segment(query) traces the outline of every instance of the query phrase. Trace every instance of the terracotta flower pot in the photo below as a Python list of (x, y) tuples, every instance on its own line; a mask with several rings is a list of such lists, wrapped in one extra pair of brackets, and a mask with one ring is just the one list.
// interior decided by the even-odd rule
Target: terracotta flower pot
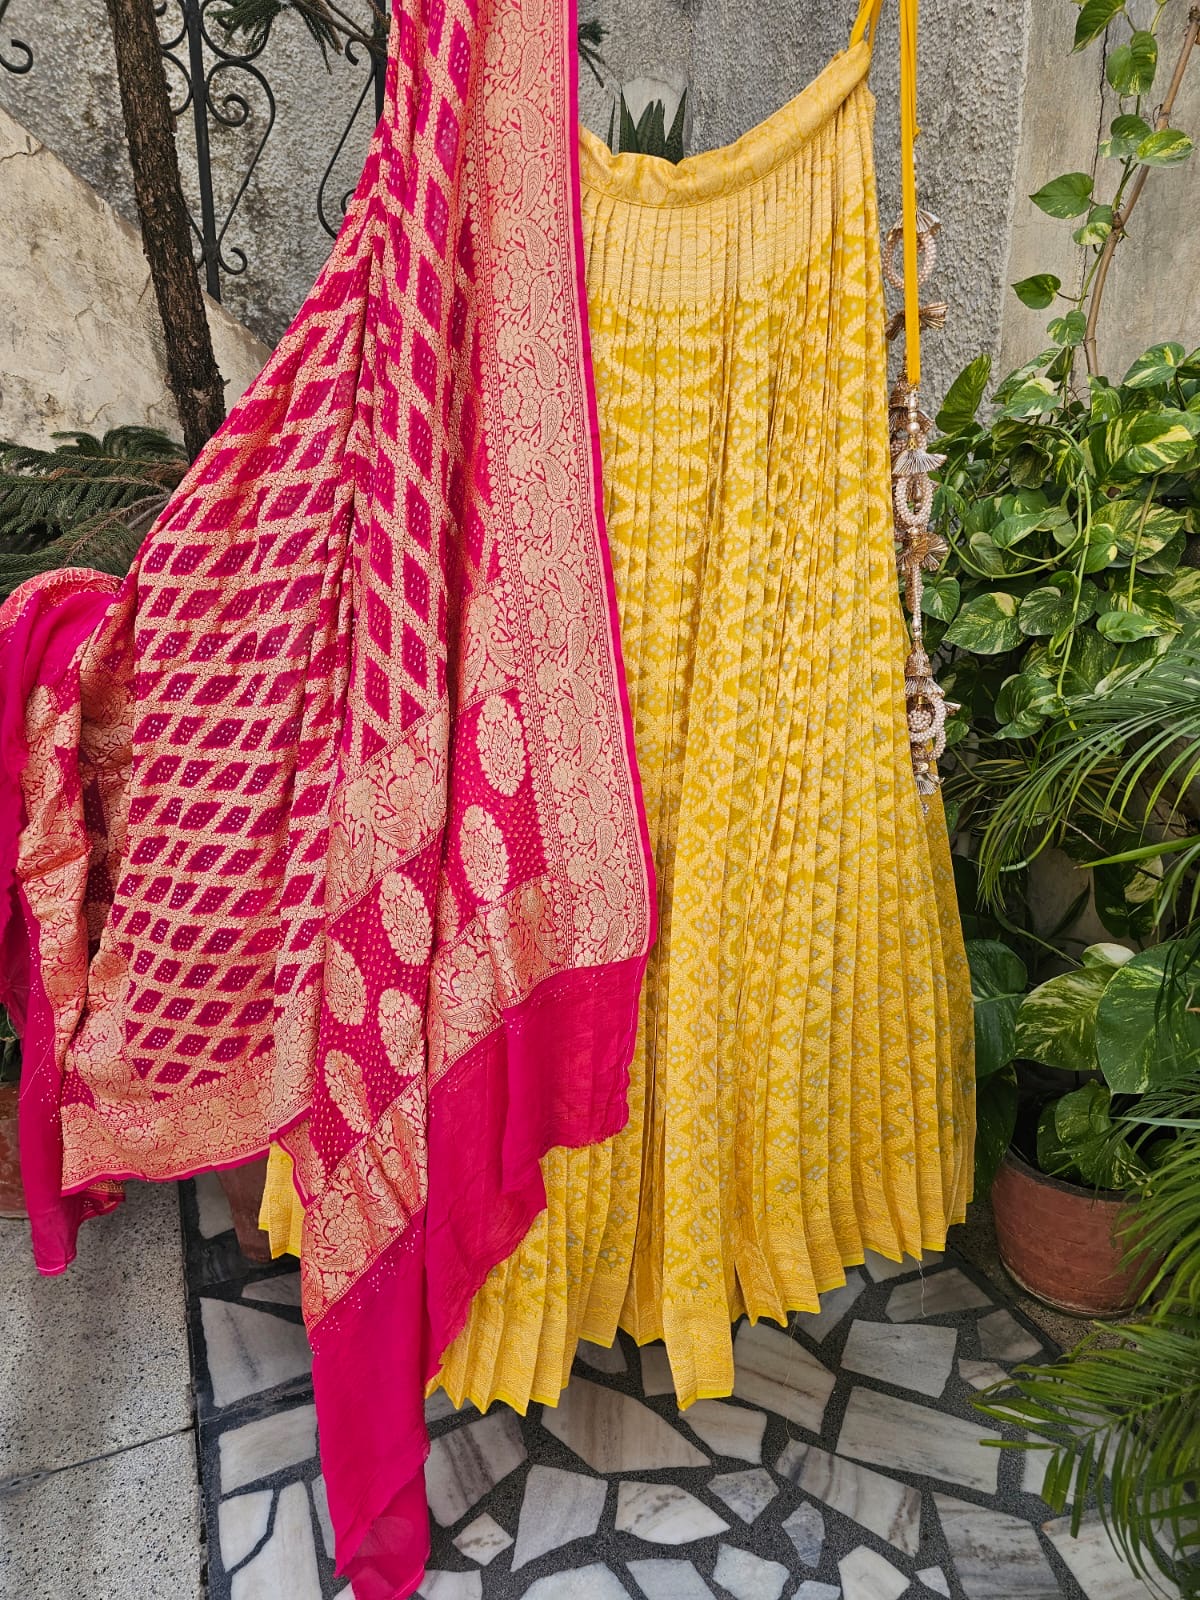
[(0, 1218), (22, 1218), (27, 1215), (20, 1172), (18, 1138), (18, 1115), (19, 1083), (0, 1083)]
[(1010, 1149), (1001, 1164), (990, 1192), (1000, 1256), (1008, 1272), (1024, 1290), (1039, 1300), (1074, 1315), (1098, 1318), (1118, 1317), (1134, 1309), (1153, 1267), (1142, 1262), (1131, 1269), (1121, 1263), (1126, 1247), (1122, 1234), (1134, 1203), (1120, 1193), (1087, 1189), (1040, 1173)]
[(244, 1256), (256, 1263), (266, 1263), (272, 1260), (268, 1235), (259, 1228), (259, 1215), (264, 1192), (267, 1168), (267, 1157), (261, 1157), (244, 1165), (219, 1171), (218, 1178), (230, 1205), (239, 1246)]

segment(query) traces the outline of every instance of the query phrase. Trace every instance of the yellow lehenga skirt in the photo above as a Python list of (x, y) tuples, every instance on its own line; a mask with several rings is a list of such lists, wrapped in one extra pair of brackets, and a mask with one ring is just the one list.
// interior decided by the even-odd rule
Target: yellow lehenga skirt
[[(889, 487), (884, 316), (870, 139), (872, 108), (863, 46), (840, 55), (794, 102), (732, 146), (672, 166), (648, 157), (615, 156), (584, 131), (581, 158), (588, 296), (609, 528), (638, 756), (658, 874), (660, 931), (645, 985), (627, 1131), (604, 1146), (546, 1157), (547, 1209), (516, 1253), (489, 1276), (440, 1378), (456, 1403), (557, 1401), (581, 1336), (608, 1345), (620, 1324), (640, 1342), (665, 1339), (679, 1401), (729, 1394), (733, 1381), (731, 1325), (741, 1314), (783, 1320), (790, 1309), (810, 1309), (870, 1248), (894, 1259), (939, 1248), (969, 1199), (974, 1120), (971, 1004), (941, 805), (924, 815), (910, 767), (902, 688), (907, 639), (898, 603)], [(278, 1249), (299, 1226), (285, 1157), (275, 1156), (264, 1214)]]

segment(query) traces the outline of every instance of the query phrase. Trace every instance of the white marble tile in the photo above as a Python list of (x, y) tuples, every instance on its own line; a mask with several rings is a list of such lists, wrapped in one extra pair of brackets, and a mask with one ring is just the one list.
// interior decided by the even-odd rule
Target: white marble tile
[(754, 1405), (760, 1405), (815, 1433), (821, 1432), (825, 1408), (836, 1381), (834, 1374), (785, 1332), (761, 1323), (754, 1325), (743, 1321), (734, 1343), (735, 1375), (733, 1395)]
[(1043, 1531), (1074, 1577), (1088, 1600), (1151, 1600), (1154, 1593), (1160, 1597), (1178, 1595), (1178, 1590), (1164, 1579), (1159, 1579), (1157, 1591), (1152, 1591), (1132, 1573), (1116, 1552), (1098, 1516), (1093, 1514), (1083, 1520), (1078, 1538), (1071, 1536), (1071, 1518), (1067, 1516), (1043, 1524)]
[(917, 1571), (917, 1580), (931, 1591), (943, 1596), (947, 1600), (951, 1600), (951, 1591), (944, 1572), (940, 1566), (931, 1566)]
[(206, 1239), (210, 1239), (222, 1233), (233, 1229), (234, 1224), (228, 1200), (215, 1172), (205, 1172), (193, 1179), (198, 1209), (198, 1222), (201, 1235)]
[(825, 1525), (823, 1516), (816, 1506), (806, 1502), (800, 1506), (785, 1519), (782, 1525), (783, 1530), (795, 1548), (797, 1557), (803, 1565), (812, 1568), (819, 1566), (825, 1538)]
[(550, 1433), (584, 1460), (593, 1470), (602, 1473), (651, 1470), (708, 1465), (708, 1458), (656, 1413), (636, 1399), (576, 1376), (565, 1390), (557, 1407), (542, 1407), (542, 1422)]
[(894, 1262), (873, 1251), (866, 1251), (865, 1256), (865, 1269), (873, 1282), (877, 1283), (890, 1280), (920, 1270), (927, 1270), (939, 1264), (944, 1259), (941, 1252), (928, 1251), (920, 1260), (906, 1255), (901, 1262)]
[(643, 1392), (648, 1398), (674, 1392), (674, 1382), (665, 1346), (661, 1342), (644, 1346), (639, 1350)]
[(728, 1531), (728, 1524), (693, 1495), (674, 1485), (663, 1483), (646, 1483), (624, 1480), (619, 1483), (615, 1525), (618, 1530), (652, 1543), (676, 1545), (710, 1537)]
[(437, 1422), (456, 1414), (456, 1410), (449, 1396), (444, 1389), (436, 1389), (434, 1393), (426, 1398), (424, 1405), (425, 1420), (427, 1425)]
[(861, 1272), (852, 1268), (847, 1272), (845, 1285), (830, 1290), (820, 1296), (820, 1310), (815, 1313), (802, 1312), (796, 1314), (795, 1325), (814, 1341), (821, 1342), (835, 1329), (866, 1288), (866, 1281)]
[(1047, 1449), (1030, 1449), (1022, 1452), (1021, 1485), (1023, 1492), (1042, 1497), (1045, 1479), (1053, 1453)]
[(227, 1494), (270, 1474), (314, 1456), (316, 1452), (316, 1422), (314, 1406), (310, 1403), (273, 1413), (222, 1433), (219, 1439), (220, 1482), (222, 1493)]
[(978, 1324), (981, 1354), (986, 1359), (1008, 1362), (1031, 1361), (1044, 1354), (1041, 1343), (1006, 1310), (1001, 1309), (981, 1319)]
[(608, 1567), (599, 1562), (584, 1568), (568, 1570), (546, 1576), (536, 1581), (525, 1593), (523, 1600), (628, 1600), (628, 1590)]
[(762, 1442), (767, 1419), (762, 1411), (715, 1400), (697, 1400), (680, 1416), (714, 1454), (748, 1462), (756, 1465), (762, 1462)]
[(780, 1492), (769, 1472), (760, 1467), (720, 1475), (709, 1480), (708, 1489), (738, 1517), (746, 1523), (753, 1523)]
[(1060, 1593), (1058, 1582), (1046, 1558), (1036, 1532), (1027, 1522), (1007, 1514), (936, 1493), (934, 1499), (956, 1572), (968, 1600), (1055, 1600)]
[(880, 1555), (864, 1546), (859, 1546), (838, 1563), (844, 1600), (896, 1600), (910, 1585), (910, 1579)]
[(223, 1406), (308, 1373), (311, 1368), (311, 1352), (303, 1327), (279, 1317), (232, 1302), (202, 1296), (200, 1303), (201, 1317), (215, 1404)]
[(959, 1376), (975, 1390), (981, 1390), (1003, 1381), (1008, 1377), (1006, 1371), (994, 1362), (963, 1359), (958, 1359)]
[(992, 1300), (957, 1268), (949, 1268), (915, 1278), (896, 1286), (890, 1294), (885, 1313), (893, 1322), (909, 1322), (992, 1305)]
[(587, 1341), (581, 1340), (577, 1346), (576, 1359), (592, 1369), (608, 1375), (613, 1375), (627, 1372), (627, 1363), (619, 1339), (609, 1348)]
[(881, 1381), (935, 1398), (941, 1396), (952, 1371), (957, 1342), (957, 1329), (913, 1323), (878, 1323), (857, 1319), (851, 1324), (840, 1362), (842, 1369), (873, 1377)]
[(241, 1297), (245, 1300), (299, 1308), (301, 1304), (301, 1288), (299, 1271), (270, 1277), (252, 1283), (243, 1289)]
[(479, 1571), (457, 1572), (427, 1569), (417, 1592), (425, 1600), (482, 1600), (482, 1575)]
[(307, 1488), (303, 1483), (294, 1482), (280, 1490), (271, 1537), (259, 1552), (231, 1577), (231, 1600), (279, 1600), (283, 1595), (289, 1600), (321, 1600), (322, 1592), (314, 1541), (312, 1519)]
[(852, 1391), (839, 1436), (837, 1453), (875, 1465), (925, 1476), (994, 1494), (997, 1488), (999, 1451), (985, 1446), (983, 1440), (999, 1441), (1000, 1435), (979, 1423), (966, 1421), (905, 1400), (855, 1387)]
[(647, 1600), (711, 1600), (712, 1592), (693, 1564), (685, 1560), (656, 1559), (627, 1562), (628, 1568), (635, 1582)]
[(779, 1459), (775, 1470), (814, 1498), (877, 1535), (911, 1557), (916, 1554), (920, 1540), (921, 1496), (917, 1490), (863, 1466), (797, 1441), (790, 1441)]
[(476, 1421), (459, 1427), (441, 1435), (432, 1442), (425, 1472), (430, 1512), (439, 1526), (448, 1526), (457, 1521), (505, 1477), (523, 1463), (527, 1455), (518, 1419), (511, 1410), (502, 1406)]
[(842, 1592), (838, 1586), (806, 1579), (796, 1590), (793, 1600), (838, 1600)]
[(573, 1472), (536, 1464), (530, 1470), (524, 1490), (512, 1568), (515, 1572), (539, 1556), (581, 1538), (591, 1537), (599, 1526), (608, 1488), (602, 1480)]
[(753, 1553), (728, 1545), (721, 1545), (714, 1570), (714, 1580), (738, 1600), (779, 1600), (789, 1575), (786, 1567), (777, 1562), (765, 1559)]
[(227, 1573), (244, 1560), (266, 1535), (270, 1520), (273, 1491), (263, 1490), (238, 1495), (220, 1502), (218, 1514), (219, 1545), (222, 1565)]
[(332, 1559), (335, 1554), (335, 1537), (328, 1502), (328, 1495), (323, 1473), (311, 1485), (314, 1509), (321, 1531), (323, 1544), (326, 1555)]
[(489, 1565), (496, 1556), (514, 1544), (513, 1538), (490, 1514), (485, 1512), (471, 1522), (452, 1542), (463, 1555), (483, 1566)]

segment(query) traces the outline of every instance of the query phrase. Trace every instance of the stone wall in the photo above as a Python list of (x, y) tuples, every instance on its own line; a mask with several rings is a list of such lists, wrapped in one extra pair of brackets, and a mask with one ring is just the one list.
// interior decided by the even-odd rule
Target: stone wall
[[(54, 432), (80, 430), (99, 433), (118, 425), (134, 423), (160, 427), (178, 437), (179, 427), (166, 383), (162, 330), (138, 233), (46, 147), (0, 109), (0, 212), (4, 229), (0, 257), (0, 437), (31, 445), (48, 445)], [(209, 305), (215, 351), (231, 404), (259, 370), (268, 353), (266, 347), (218, 305)]]
[[(1057, 270), (1066, 282), (1081, 269), (1068, 227), (1045, 220), (1026, 197), (1048, 177), (1072, 167), (1089, 169), (1111, 112), (1100, 47), (1074, 57), (1068, 50), (1077, 10), (1072, 0), (924, 0), (921, 10), (919, 179), (922, 200), (944, 220), (938, 276), (930, 288), (951, 304), (947, 329), (926, 342), (927, 391), (933, 398), (966, 361), (985, 348), (1011, 366), (1040, 346), (1045, 315), (1024, 311), (1006, 285), (1033, 270)], [(689, 83), (690, 150), (711, 148), (735, 138), (799, 91), (844, 43), (856, 5), (850, 0), (579, 0), (582, 17), (600, 19), (606, 27), (607, 87), (582, 74), (582, 116), (601, 136), (607, 131), (613, 87), (647, 74)], [(363, 69), (334, 58), (327, 68), (297, 18), (284, 16), (258, 62), (276, 94), (277, 117), (225, 242), (247, 252), (247, 272), (224, 280), (224, 303), (263, 339), (275, 340), (296, 309), (329, 248), (316, 216), (316, 191), (363, 82)], [(35, 68), (22, 78), (0, 71), (0, 101), (130, 219), (131, 193), (104, 10), (75, 0), (11, 0), (2, 31), (27, 38), (35, 50)], [(1156, 337), (1200, 341), (1200, 230), (1186, 224), (1196, 205), (1197, 166), (1156, 174), (1139, 211), (1137, 237), (1120, 250), (1108, 294), (1123, 310), (1106, 324), (1114, 364)], [(887, 0), (874, 73), (882, 217), (886, 226), (897, 214), (897, 57), (894, 6)], [(251, 151), (264, 127), (261, 93), (251, 89), (252, 119), (245, 129), (213, 133), (218, 186), (226, 202), (243, 178)], [(329, 192), (334, 201), (352, 185), (369, 133), (369, 104), (345, 143)], [(1181, 125), (1200, 128), (1200, 62), (1178, 109)], [(1173, 0), (1164, 53), (1187, 8)], [(180, 124), (182, 158), (188, 172), (190, 131), (187, 117)]]

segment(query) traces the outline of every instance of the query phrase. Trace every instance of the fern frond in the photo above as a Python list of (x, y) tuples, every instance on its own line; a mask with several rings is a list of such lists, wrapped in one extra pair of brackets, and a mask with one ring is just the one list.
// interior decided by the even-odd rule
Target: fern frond
[(42, 449), (0, 441), (0, 593), (5, 594), (34, 574), (69, 565), (87, 566), (119, 575), (127, 570), (144, 536), (189, 465), (180, 445), (156, 429), (123, 426), (98, 438), (84, 433), (64, 435), (56, 449)]

